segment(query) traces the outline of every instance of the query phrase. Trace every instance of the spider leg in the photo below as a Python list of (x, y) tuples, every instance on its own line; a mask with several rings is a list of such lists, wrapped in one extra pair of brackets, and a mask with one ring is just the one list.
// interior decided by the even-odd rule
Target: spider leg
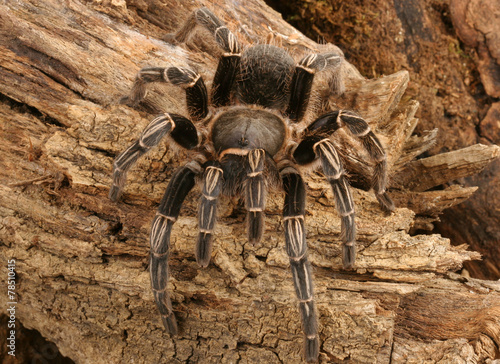
[(355, 216), (354, 205), (349, 185), (339, 157), (333, 145), (328, 139), (324, 139), (317, 144), (315, 150), (318, 155), (321, 162), (324, 173), (331, 185), (335, 197), (337, 210), (341, 218), (341, 226), (343, 246), (343, 255), (342, 259), (345, 268), (353, 268), (355, 259)]
[(167, 331), (173, 335), (177, 335), (177, 325), (175, 317), (167, 290), (168, 276), (168, 262), (171, 230), (179, 214), (183, 202), (188, 193), (195, 184), (195, 178), (201, 171), (201, 167), (198, 163), (193, 161), (178, 169), (171, 178), (152, 224), (150, 236), (150, 271), (152, 288), (156, 303), (162, 318), (163, 323)]
[(380, 204), (383, 209), (388, 212), (393, 211), (395, 207), (393, 202), (386, 192), (387, 178), (387, 159), (385, 151), (380, 141), (370, 128), (366, 121), (362, 117), (351, 111), (340, 110), (327, 113), (319, 118), (309, 125), (306, 132), (318, 134), (329, 135), (341, 127), (346, 126), (353, 135), (359, 139), (371, 158), (375, 162), (371, 185)]
[(113, 182), (109, 194), (109, 198), (113, 201), (117, 201), (122, 193), (128, 171), (142, 155), (158, 144), (163, 137), (169, 133), (175, 142), (186, 149), (193, 149), (198, 143), (198, 137), (196, 129), (192, 122), (186, 118), (180, 115), (165, 113), (152, 120), (148, 126), (144, 129), (139, 138), (117, 157), (113, 164)]
[(222, 188), (223, 176), (223, 171), (218, 162), (213, 162), (213, 165), (206, 166), (203, 178), (202, 196), (198, 216), (199, 233), (196, 245), (196, 258), (199, 265), (203, 267), (207, 267), (211, 259), (212, 243), (212, 232), (215, 226), (216, 218), (218, 198)]
[(239, 43), (234, 35), (219, 18), (208, 9), (204, 7), (194, 11), (188, 18), (185, 23), (178, 32), (170, 36), (175, 42), (185, 42), (196, 26), (201, 25), (211, 33), (224, 52), (221, 58), (213, 80), (212, 102), (216, 108), (222, 106), (229, 104), (230, 92), (233, 84), (236, 77), (240, 61), (241, 53)]
[(283, 219), (285, 235), (286, 249), (288, 255), (290, 259), (290, 264), (295, 288), (299, 303), (300, 310), (305, 338), (305, 352), (307, 361), (317, 361), (319, 353), (318, 323), (316, 309), (314, 303), (312, 277), (311, 270), (307, 255), (307, 245), (304, 224), (306, 194), (303, 180), (299, 173), (295, 168), (289, 166), (282, 169), (280, 173), (282, 179), (285, 196), (283, 212)]
[(149, 67), (141, 69), (137, 75), (133, 86), (129, 96), (122, 98), (121, 102), (135, 106), (147, 95), (147, 83), (158, 82), (168, 83), (185, 88), (187, 107), (190, 117), (196, 120), (200, 120), (206, 117), (208, 113), (208, 99), (206, 87), (201, 76), (188, 68), (174, 66), (165, 68), (157, 67)]
[(235, 80), (237, 76), (237, 73), (239, 68), (241, 55), (239, 49), (234, 52), (226, 53), (221, 57), (214, 77), (212, 91), (212, 102), (215, 107), (219, 107), (228, 105), (230, 100), (230, 93)]
[(341, 237), (343, 244), (343, 253), (342, 260), (345, 269), (354, 268), (355, 256), (355, 218), (354, 204), (348, 182), (340, 159), (331, 141), (327, 138), (322, 138), (316, 135), (312, 135), (304, 139), (299, 145), (294, 153), (294, 157), (299, 164), (306, 164), (312, 162), (315, 158), (319, 158), (324, 173), (332, 188), (336, 203), (336, 208), (341, 218)]
[(344, 59), (342, 56), (334, 52), (329, 53), (311, 54), (306, 56), (301, 60), (299, 62), (295, 68), (290, 87), (290, 99), (286, 113), (292, 121), (299, 122), (303, 117), (307, 109), (308, 104), (314, 78), (316, 72), (319, 72), (329, 68), (336, 68), (340, 66)]
[(247, 211), (248, 237), (249, 242), (253, 244), (258, 243), (261, 239), (264, 229), (264, 214), (267, 188), (265, 182), (264, 173), (265, 151), (262, 149), (252, 149), (247, 156), (247, 173), (244, 182), (244, 189), (245, 203)]

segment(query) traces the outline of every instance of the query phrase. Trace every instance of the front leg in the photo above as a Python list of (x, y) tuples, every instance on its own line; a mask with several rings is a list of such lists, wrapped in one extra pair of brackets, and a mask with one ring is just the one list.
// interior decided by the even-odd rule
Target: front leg
[(247, 211), (248, 237), (249, 242), (253, 244), (260, 242), (264, 229), (264, 214), (267, 188), (266, 186), (264, 174), (265, 151), (262, 149), (252, 149), (247, 156), (247, 161), (246, 176), (244, 180), (245, 198), (245, 203)]
[(343, 251), (342, 260), (345, 269), (350, 269), (354, 267), (356, 252), (356, 240), (355, 209), (350, 187), (348, 182), (340, 159), (333, 145), (329, 139), (323, 139), (314, 145), (313, 149), (320, 160), (323, 171), (332, 188), (335, 199), (336, 208), (341, 218), (341, 236), (343, 243)]
[(343, 251), (342, 260), (345, 269), (349, 269), (354, 267), (356, 250), (355, 243), (355, 215), (354, 204), (348, 182), (339, 156), (329, 138), (323, 138), (317, 135), (312, 135), (305, 138), (298, 146), (294, 152), (294, 159), (301, 165), (309, 164), (319, 159), (324, 173), (331, 186), (335, 199), (335, 204), (337, 211), (341, 218), (341, 237), (343, 244)]
[(109, 198), (113, 201), (117, 201), (121, 195), (125, 183), (128, 170), (136, 163), (138, 159), (156, 145), (169, 133), (175, 142), (182, 147), (188, 149), (194, 148), (198, 143), (198, 138), (197, 131), (193, 123), (185, 117), (174, 114), (165, 113), (154, 119), (150, 123), (141, 134), (140, 137), (116, 158), (113, 164), (113, 182), (109, 194)]
[(214, 161), (205, 167), (205, 171), (202, 178), (203, 182), (202, 193), (198, 216), (198, 224), (199, 232), (196, 244), (196, 259), (199, 265), (203, 267), (207, 267), (210, 261), (211, 257), (213, 233), (217, 217), (217, 206), (219, 198), (223, 185), (223, 171), (219, 162)]
[[(387, 158), (386, 153), (380, 141), (363, 118), (359, 115), (351, 111), (341, 110), (337, 110), (325, 114), (321, 116), (308, 126), (306, 130), (306, 135), (313, 135), (316, 137), (309, 137), (308, 140), (313, 140), (314, 138), (327, 137), (331, 135), (340, 128), (346, 126), (352, 135), (360, 140), (362, 145), (374, 163), (374, 172), (372, 177), (371, 186), (373, 189), (381, 207), (387, 212), (393, 211), (395, 207), (393, 202), (386, 191), (387, 179)], [(311, 150), (306, 147), (305, 143), (301, 143), (295, 152), (298, 158), (312, 158)]]
[(283, 219), (286, 247), (286, 251), (289, 257), (291, 270), (295, 289), (299, 302), (299, 309), (301, 316), (305, 340), (305, 351), (306, 361), (311, 362), (317, 361), (319, 353), (318, 320), (314, 300), (312, 274), (310, 265), (307, 254), (307, 245), (304, 224), (306, 195), (304, 183), (299, 173), (295, 168), (289, 166), (282, 169), (280, 172), (285, 193), (283, 213)]

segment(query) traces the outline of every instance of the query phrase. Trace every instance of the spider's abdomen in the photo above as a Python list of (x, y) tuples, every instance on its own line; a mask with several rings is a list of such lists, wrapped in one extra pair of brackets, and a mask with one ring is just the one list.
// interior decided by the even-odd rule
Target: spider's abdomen
[(236, 81), (236, 97), (242, 102), (246, 104), (254, 104), (279, 110), (283, 109), (286, 105), (288, 101), (288, 89), (292, 77), (295, 64), (293, 59), (284, 49), (271, 45), (257, 45), (248, 49), (242, 54), (239, 75)]
[(252, 149), (261, 148), (273, 156), (279, 151), (283, 144), (286, 134), (284, 122), (281, 118), (274, 114), (265, 110), (242, 107), (235, 107), (218, 115), (215, 120), (212, 129), (212, 139), (215, 149), (219, 153), (229, 148), (246, 149)]

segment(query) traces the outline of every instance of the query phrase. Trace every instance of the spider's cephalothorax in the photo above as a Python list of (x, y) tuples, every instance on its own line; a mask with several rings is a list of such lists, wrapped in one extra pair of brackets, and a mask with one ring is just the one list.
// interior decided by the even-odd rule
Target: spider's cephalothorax
[[(220, 193), (243, 196), (247, 210), (248, 238), (251, 242), (259, 242), (263, 234), (266, 193), (269, 186), (277, 186), (285, 191), (283, 214), (286, 251), (290, 259), (290, 264), (305, 336), (305, 354), (307, 362), (317, 360), (319, 353), (319, 341), (311, 271), (308, 259), (304, 224), (306, 193), (300, 169), (318, 161), (332, 188), (336, 201), (336, 207), (342, 221), (343, 263), (346, 268), (353, 268), (355, 259), (355, 229), (353, 200), (341, 161), (331, 141), (334, 131), (346, 126), (350, 133), (358, 138), (374, 162), (373, 189), (382, 207), (389, 212), (394, 206), (385, 191), (386, 179), (386, 156), (383, 147), (366, 122), (357, 114), (347, 111), (331, 111), (319, 116), (305, 129), (297, 127), (306, 112), (315, 74), (328, 69), (334, 72), (345, 61), (339, 52), (306, 55), (297, 64), (284, 49), (271, 45), (257, 45), (242, 51), (234, 35), (210, 10), (203, 8), (193, 13), (182, 28), (174, 36), (174, 41), (185, 41), (196, 25), (201, 25), (211, 33), (223, 51), (213, 81), (210, 106), (206, 88), (201, 76), (187, 67), (145, 68), (139, 72), (130, 96), (124, 100), (134, 105), (145, 97), (147, 84), (153, 82), (165, 82), (185, 88), (189, 118), (168, 112), (152, 120), (137, 140), (115, 159), (113, 173), (113, 184), (110, 191), (110, 199), (117, 200), (122, 192), (128, 170), (139, 158), (168, 134), (177, 145), (192, 151), (193, 159), (173, 174), (152, 224), (150, 239), (150, 270), (153, 293), (164, 324), (169, 333), (177, 334), (177, 325), (167, 290), (168, 270), (168, 257), (171, 230), (179, 214), (181, 204), (199, 176), (202, 182), (202, 193), (198, 218), (199, 233), (196, 245), (196, 260), (202, 266), (207, 266), (210, 260), (217, 205)], [(197, 128), (191, 120), (198, 122), (200, 128), (208, 126), (208, 131), (200, 142)]]

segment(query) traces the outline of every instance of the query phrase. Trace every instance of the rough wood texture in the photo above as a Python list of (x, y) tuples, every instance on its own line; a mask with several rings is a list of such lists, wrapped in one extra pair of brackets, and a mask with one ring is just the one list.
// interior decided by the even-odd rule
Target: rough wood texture
[[(3, 261), (15, 258), (17, 273), (17, 319), (57, 344), (60, 352), (79, 363), (168, 362), (239, 362), (294, 363), (302, 361), (302, 334), (283, 241), (280, 214), (282, 194), (273, 194), (268, 202), (264, 243), (256, 247), (245, 242), (244, 214), (233, 213), (237, 206), (227, 198), (222, 204), (212, 265), (200, 270), (194, 261), (193, 248), (196, 232), (197, 189), (189, 195), (173, 233), (171, 292), (181, 334), (173, 340), (165, 334), (151, 294), (147, 266), (149, 224), (172, 171), (187, 155), (161, 146), (140, 161), (130, 174), (123, 202), (115, 204), (107, 200), (113, 158), (139, 134), (152, 115), (116, 103), (129, 91), (139, 67), (188, 62), (210, 83), (218, 53), (204, 40), (176, 48), (158, 40), (176, 28), (193, 8), (178, 1), (123, 2), (29, 1), (0, 4), (0, 130), (2, 142), (0, 146), (0, 253)], [(470, 279), (453, 273), (467, 260), (479, 259), (479, 254), (466, 250), (466, 246), (451, 247), (448, 240), (436, 235), (409, 236), (410, 228), (434, 218), (441, 210), (470, 196), (471, 188), (428, 191), (446, 170), (445, 179), (475, 173), (499, 154), (499, 147), (478, 146), (412, 162), (413, 158), (431, 145), (436, 133), (414, 138), (416, 101), (401, 101), (409, 76), (405, 71), (377, 80), (365, 80), (352, 68), (346, 81), (349, 91), (339, 99), (330, 99), (331, 107), (353, 107), (365, 116), (387, 146), (394, 194), (401, 207), (388, 217), (382, 213), (372, 193), (355, 189), (359, 251), (356, 272), (341, 271), (339, 235), (340, 225), (330, 189), (320, 176), (312, 175), (307, 180), (309, 193), (307, 222), (311, 261), (315, 267), (316, 299), (320, 315), (321, 363), (348, 360), (360, 363), (441, 362), (479, 362), (499, 357), (500, 284)], [(293, 55), (320, 47), (283, 22), (277, 14), (257, 0), (244, 2), (219, 0), (209, 5), (246, 45), (264, 39), (271, 32), (281, 36)], [(364, 160), (363, 155), (345, 153), (354, 142), (345, 136), (338, 138), (355, 186), (364, 188), (370, 166), (354, 169), (356, 159)], [(185, 113), (181, 90), (166, 87), (149, 100), (156, 108)], [(420, 183), (406, 177), (428, 174)], [(0, 295), (0, 301), (5, 308), (6, 296)]]
[(470, 0), (464, 1), (450, 0), (450, 7), (451, 16), (455, 27), (460, 38), (467, 46), (478, 48), (479, 61), (478, 68), (486, 93), (493, 97), (500, 98), (500, 53), (498, 49), (500, 42), (500, 24), (498, 21), (500, 14), (498, 7), (498, 2), (494, 0)]

